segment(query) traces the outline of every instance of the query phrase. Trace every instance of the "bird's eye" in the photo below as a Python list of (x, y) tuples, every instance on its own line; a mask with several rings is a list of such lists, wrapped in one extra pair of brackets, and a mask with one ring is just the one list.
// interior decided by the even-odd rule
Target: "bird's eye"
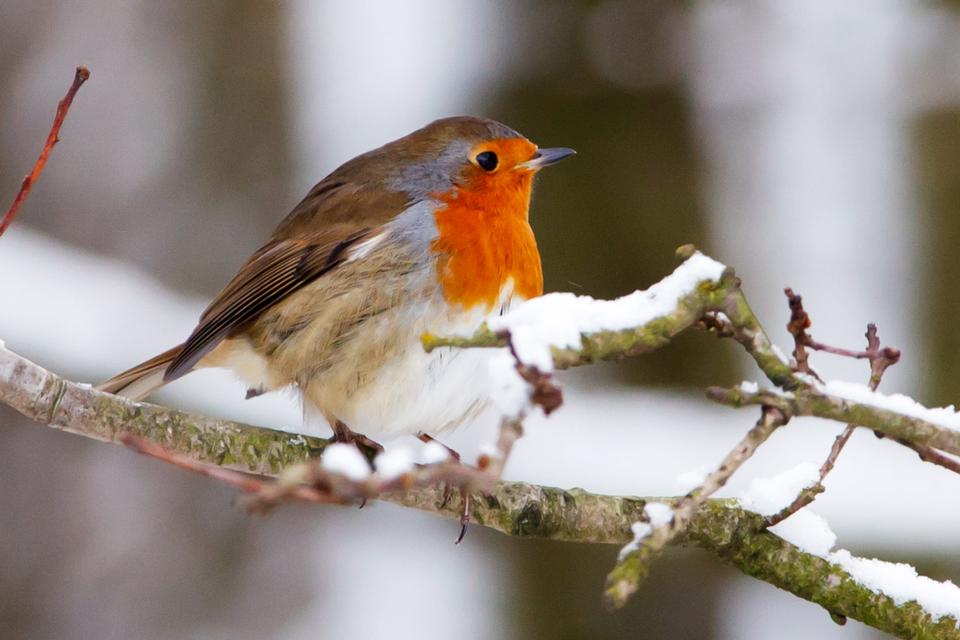
[(495, 152), (489, 151), (485, 151), (476, 155), (475, 160), (478, 166), (488, 172), (493, 171), (498, 167), (498, 158)]

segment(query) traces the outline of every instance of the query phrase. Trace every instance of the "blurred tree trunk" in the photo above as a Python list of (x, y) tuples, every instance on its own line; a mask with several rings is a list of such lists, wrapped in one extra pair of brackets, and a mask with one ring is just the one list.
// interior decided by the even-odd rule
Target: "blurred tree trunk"
[(919, 196), (922, 209), (921, 232), (925, 234), (925, 288), (918, 287), (916, 308), (921, 317), (922, 335), (926, 341), (923, 361), (928, 363), (922, 383), (917, 387), (924, 392), (923, 401), (935, 405), (960, 404), (960, 331), (958, 327), (957, 311), (960, 307), (960, 288), (957, 281), (960, 269), (960, 169), (960, 110), (948, 109), (924, 115), (918, 119), (916, 133)]

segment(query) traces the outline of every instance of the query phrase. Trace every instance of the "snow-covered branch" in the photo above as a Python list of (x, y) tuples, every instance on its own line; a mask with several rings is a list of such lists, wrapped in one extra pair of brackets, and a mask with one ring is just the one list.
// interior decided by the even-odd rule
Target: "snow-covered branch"
[(814, 416), (868, 427), (879, 433), (901, 440), (929, 446), (956, 455), (960, 455), (960, 416), (951, 407), (928, 409), (904, 395), (888, 395), (872, 391), (864, 385), (835, 381), (823, 385), (811, 380), (792, 392), (764, 389), (749, 383), (730, 389), (711, 387), (708, 391), (708, 397), (716, 401), (733, 406), (773, 406), (792, 416)]
[[(97, 440), (117, 442), (135, 437), (161, 443), (164, 451), (213, 469), (253, 471), (255, 475), (239, 474), (230, 483), (242, 490), (274, 497), (280, 492), (287, 499), (317, 501), (309, 492), (286, 491), (270, 478), (324, 453), (325, 441), (126, 400), (62, 378), (0, 346), (0, 400), (39, 423)], [(960, 638), (953, 619), (932, 614), (914, 603), (901, 601), (863, 584), (838, 565), (806, 551), (767, 531), (764, 518), (728, 500), (705, 500), (690, 516), (689, 523), (670, 543), (696, 545), (746, 573), (824, 607), (835, 616), (855, 618), (884, 631), (906, 637)], [(472, 503), (471, 522), (512, 536), (586, 543), (627, 545), (634, 537), (632, 525), (647, 519), (648, 505), (662, 503), (662, 499), (599, 495), (579, 489), (564, 489), (519, 482), (495, 482)], [(378, 495), (378, 499), (456, 519), (463, 508), (457, 495), (450, 496), (438, 485), (409, 488), (402, 474), (393, 478), (392, 492)], [(363, 497), (368, 478), (349, 479), (341, 460), (326, 467), (344, 496)]]
[[(117, 397), (62, 378), (0, 346), (0, 400), (40, 423), (99, 440), (125, 443), (141, 451), (253, 494), (257, 506), (271, 506), (286, 500), (343, 503), (374, 498), (451, 517), (461, 517), (464, 498), (440, 486), (454, 487), (473, 497), (470, 521), (511, 535), (593, 543), (628, 544), (607, 586), (611, 604), (622, 604), (666, 544), (696, 544), (741, 570), (822, 606), (838, 617), (848, 616), (900, 636), (959, 638), (960, 594), (953, 585), (915, 576), (891, 581), (876, 577), (903, 576), (913, 571), (829, 550), (808, 548), (801, 535), (793, 544), (776, 535), (812, 514), (799, 510), (770, 531), (767, 517), (787, 506), (789, 498), (769, 513), (753, 513), (732, 502), (709, 498), (776, 428), (794, 416), (812, 415), (864, 426), (902, 442), (960, 453), (960, 420), (952, 410), (929, 410), (902, 396), (886, 396), (859, 385), (823, 382), (797, 368), (774, 346), (748, 305), (733, 271), (686, 246), (680, 253), (686, 260), (672, 275), (650, 288), (613, 302), (556, 293), (527, 303), (470, 338), (425, 336), (426, 348), (511, 346), (507, 364), (513, 380), (505, 394), (527, 398), (509, 412), (518, 420), (535, 405), (547, 408), (559, 403), (559, 393), (549, 378), (551, 370), (642, 353), (664, 346), (675, 335), (695, 325), (739, 342), (778, 389), (762, 390), (756, 384), (711, 391), (711, 397), (731, 404), (763, 406), (763, 417), (736, 449), (693, 492), (681, 498), (653, 499), (608, 496), (496, 479), (503, 462), (478, 469), (441, 461), (379, 461), (372, 473), (358, 456), (348, 459), (320, 439), (206, 417)], [(520, 431), (518, 421), (503, 449), (503, 460)]]

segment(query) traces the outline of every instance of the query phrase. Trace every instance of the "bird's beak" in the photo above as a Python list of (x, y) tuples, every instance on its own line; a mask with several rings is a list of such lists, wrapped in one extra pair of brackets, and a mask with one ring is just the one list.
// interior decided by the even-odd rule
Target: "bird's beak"
[(539, 149), (530, 160), (516, 165), (517, 168), (536, 171), (544, 167), (552, 165), (568, 157), (576, 154), (575, 150), (568, 148), (549, 148), (545, 149)]

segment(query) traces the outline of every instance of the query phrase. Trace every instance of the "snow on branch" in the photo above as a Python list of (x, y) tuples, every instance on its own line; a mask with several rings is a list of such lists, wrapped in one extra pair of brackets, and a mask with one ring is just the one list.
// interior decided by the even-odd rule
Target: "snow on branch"
[[(665, 545), (692, 544), (708, 550), (746, 573), (825, 607), (834, 617), (852, 617), (893, 634), (959, 638), (951, 585), (916, 576), (926, 588), (912, 591), (883, 578), (910, 572), (828, 550), (800, 548), (773, 534), (789, 530), (792, 518), (805, 518), (803, 509), (769, 531), (770, 521), (733, 503), (709, 498), (772, 432), (795, 416), (814, 415), (865, 426), (903, 441), (954, 453), (960, 450), (960, 437), (950, 412), (927, 410), (906, 399), (875, 394), (868, 389), (820, 382), (788, 361), (771, 342), (750, 309), (732, 270), (685, 247), (680, 254), (688, 259), (674, 274), (654, 287), (610, 303), (564, 296), (559, 302), (540, 302), (469, 338), (424, 337), (427, 347), (509, 346), (515, 372), (510, 386), (524, 385), (525, 400), (507, 404), (498, 456), (482, 458), (476, 468), (446, 460), (425, 464), (408, 463), (387, 473), (385, 460), (371, 473), (360, 473), (360, 460), (339, 453), (324, 462), (325, 440), (206, 417), (117, 397), (64, 379), (0, 346), (0, 400), (40, 423), (99, 440), (124, 443), (138, 451), (230, 485), (252, 496), (251, 506), (265, 509), (289, 500), (344, 504), (374, 498), (451, 517), (462, 517), (465, 496), (471, 496), (470, 520), (475, 523), (512, 535), (594, 543), (630, 544), (609, 577), (606, 592), (608, 604), (623, 605)], [(686, 497), (648, 501), (642, 498), (617, 497), (497, 480), (510, 449), (522, 432), (519, 420), (535, 404), (548, 411), (560, 402), (560, 392), (551, 379), (549, 370), (643, 353), (667, 344), (673, 335), (695, 326), (741, 343), (778, 389), (761, 391), (758, 384), (710, 391), (712, 398), (736, 405), (762, 406), (762, 418), (727, 458)], [(548, 316), (542, 337), (538, 308)], [(493, 370), (503, 373), (505, 361)]]
[(651, 287), (611, 301), (565, 293), (553, 293), (525, 302), (501, 317), (484, 325), (472, 336), (449, 336), (423, 335), (422, 341), (427, 352), (442, 347), (494, 347), (512, 345), (520, 361), (543, 372), (642, 354), (662, 347), (674, 336), (697, 323), (707, 310), (720, 304), (735, 286), (732, 272), (719, 263), (699, 253), (690, 244), (678, 249), (678, 255), (687, 259), (675, 272)]
[(737, 407), (752, 405), (776, 407), (791, 416), (814, 416), (868, 427), (879, 433), (921, 445), (926, 445), (956, 455), (960, 455), (960, 430), (954, 429), (957, 414), (950, 408), (928, 409), (904, 396), (888, 396), (859, 385), (829, 383), (825, 385), (810, 381), (792, 392), (784, 393), (780, 391), (740, 386), (730, 389), (711, 387), (707, 392), (710, 399)]
[[(343, 503), (372, 497), (369, 477), (350, 480), (340, 463), (327, 466), (298, 464), (323, 454), (325, 441), (126, 400), (61, 378), (0, 345), (0, 401), (39, 423), (97, 440), (126, 443), (136, 450), (228, 484), (255, 497), (254, 507), (270, 507), (286, 500)], [(751, 576), (823, 606), (835, 616), (852, 617), (881, 630), (901, 636), (960, 638), (960, 631), (949, 617), (938, 618), (914, 603), (904, 602), (853, 579), (846, 570), (767, 531), (765, 519), (728, 500), (705, 500), (692, 513), (685, 529), (669, 542), (700, 547)], [(638, 522), (653, 522), (662, 527), (667, 516), (665, 499), (599, 495), (579, 489), (563, 489), (520, 482), (497, 481), (478, 494), (471, 511), (471, 522), (513, 536), (574, 542), (625, 545), (634, 538), (631, 527)], [(389, 490), (375, 498), (454, 519), (459, 518), (463, 507), (457, 494), (450, 496), (437, 484), (414, 485), (409, 471), (391, 479)], [(323, 488), (307, 483), (322, 477), (329, 481)]]

